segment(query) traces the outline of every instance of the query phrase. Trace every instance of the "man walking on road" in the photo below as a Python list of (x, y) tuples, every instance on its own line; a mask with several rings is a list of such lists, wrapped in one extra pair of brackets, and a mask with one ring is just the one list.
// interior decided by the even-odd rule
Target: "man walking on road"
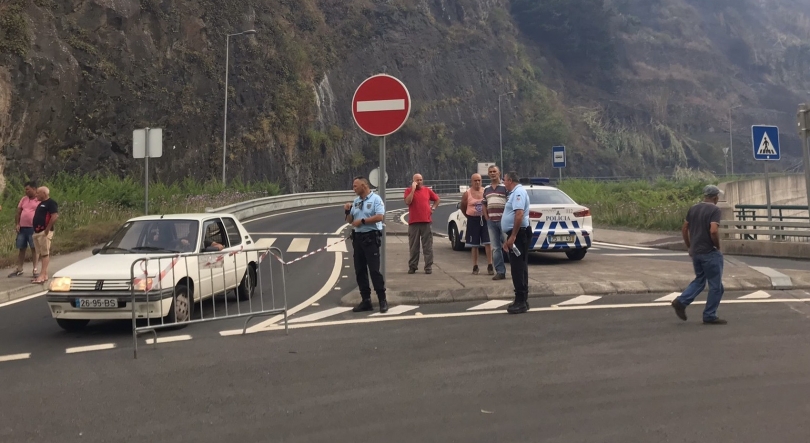
[(682, 228), (682, 234), (685, 245), (689, 248), (689, 254), (692, 259), (696, 277), (678, 298), (671, 303), (679, 319), (687, 321), (685, 310), (704, 289), (708, 280), (709, 290), (706, 304), (703, 314), (703, 323), (720, 325), (727, 324), (726, 320), (718, 318), (716, 312), (722, 298), (724, 290), (722, 279), (724, 263), (724, 257), (720, 251), (719, 230), (719, 225), (721, 218), (721, 210), (716, 206), (719, 199), (720, 190), (715, 185), (709, 185), (704, 188), (704, 201), (692, 206), (688, 212)]
[(48, 188), (43, 186), (37, 189), (37, 196), (39, 203), (35, 211), (33, 222), (34, 232), (33, 237), (35, 248), (41, 259), (42, 267), (40, 275), (32, 280), (32, 283), (42, 284), (48, 281), (48, 267), (50, 259), (50, 250), (54, 232), (54, 225), (58, 218), (58, 206), (56, 202), (50, 198)]
[(40, 202), (37, 198), (36, 183), (32, 181), (26, 182), (24, 188), (25, 194), (18, 203), (15, 221), (15, 228), (17, 233), (16, 242), (16, 246), (19, 251), (17, 268), (7, 277), (14, 277), (23, 275), (23, 268), (27, 249), (30, 248), (32, 257), (33, 267), (33, 278), (38, 277), (37, 267), (38, 261), (38, 255), (34, 243), (33, 237), (34, 233), (33, 220), (36, 210)]
[(492, 280), (501, 280), (505, 279), (506, 270), (502, 248), (503, 244), (501, 224), (501, 219), (507, 200), (507, 195), (508, 191), (501, 181), (499, 168), (494, 165), (489, 167), (488, 173), (491, 183), (484, 188), (484, 203), (485, 209), (484, 214), (487, 224), (492, 249), (493, 261), (496, 273)]
[(356, 278), (362, 301), (354, 308), (352, 312), (372, 311), (371, 294), (371, 289), (369, 285), (369, 274), (379, 301), (380, 312), (384, 313), (388, 311), (384, 278), (380, 270), (380, 252), (384, 215), (384, 203), (378, 195), (370, 190), (370, 184), (365, 177), (356, 177), (353, 183), (353, 188), (358, 197), (353, 202), (344, 204), (345, 216), (345, 221), (353, 226), (352, 240)]
[(418, 268), (420, 249), (420, 241), (425, 261), (424, 269), (426, 274), (432, 274), (433, 256), (433, 243), (431, 226), (432, 220), (432, 214), (439, 205), (440, 197), (432, 190), (423, 186), (423, 176), (415, 173), (411, 187), (407, 188), (404, 193), (404, 200), (409, 209), (408, 222), (408, 232), (410, 255), (408, 264), (409, 268), (408, 273), (413, 275)]
[[(512, 171), (506, 174), (504, 184), (509, 193), (501, 221), (501, 229), (506, 233), (507, 237), (502, 249), (509, 254), (510, 264), (512, 275), (512, 280), (515, 290), (515, 301), (507, 307), (507, 312), (511, 314), (525, 313), (529, 310), (528, 299), (528, 249), (532, 234), (529, 221), (529, 198), (527, 193), (519, 182), (520, 178), (516, 172)], [(518, 255), (514, 251), (513, 246), (517, 248)]]

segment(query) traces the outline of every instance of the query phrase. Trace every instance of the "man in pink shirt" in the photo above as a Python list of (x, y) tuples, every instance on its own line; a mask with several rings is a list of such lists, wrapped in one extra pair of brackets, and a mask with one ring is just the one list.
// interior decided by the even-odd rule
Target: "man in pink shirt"
[(426, 274), (431, 274), (433, 262), (431, 216), (434, 210), (439, 206), (440, 198), (434, 191), (423, 186), (423, 179), (421, 174), (414, 174), (412, 186), (405, 190), (404, 199), (409, 208), (408, 231), (410, 255), (409, 262), (409, 274), (414, 274), (418, 266), (420, 250), (420, 239), (425, 261), (424, 269)]
[(36, 194), (37, 185), (34, 181), (25, 182), (25, 194), (21, 199), (17, 207), (15, 225), (17, 234), (16, 243), (16, 248), (19, 249), (18, 263), (15, 271), (8, 275), (8, 277), (23, 276), (23, 266), (25, 261), (26, 251), (29, 247), (31, 248), (33, 267), (33, 277), (38, 277), (37, 267), (39, 258), (34, 245), (33, 236), (34, 232), (33, 223), (34, 214), (39, 203)]

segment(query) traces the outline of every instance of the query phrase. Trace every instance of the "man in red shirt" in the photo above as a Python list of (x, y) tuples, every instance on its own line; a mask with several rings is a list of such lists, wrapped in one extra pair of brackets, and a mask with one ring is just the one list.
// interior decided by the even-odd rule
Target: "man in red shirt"
[(409, 208), (408, 231), (410, 253), (408, 274), (414, 274), (418, 266), (420, 251), (420, 239), (425, 261), (424, 269), (426, 274), (431, 274), (433, 262), (431, 215), (439, 205), (440, 199), (438, 195), (430, 189), (423, 186), (423, 177), (419, 174), (414, 174), (412, 186), (404, 191), (404, 199)]

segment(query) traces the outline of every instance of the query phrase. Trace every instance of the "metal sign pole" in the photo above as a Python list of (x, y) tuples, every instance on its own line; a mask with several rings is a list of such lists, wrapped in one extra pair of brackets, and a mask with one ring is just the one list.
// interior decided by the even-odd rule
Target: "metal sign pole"
[[(385, 138), (384, 136), (380, 138), (379, 159), (379, 175), (378, 182), (379, 180), (378, 192), (385, 206), (386, 201), (386, 151)], [(385, 255), (386, 247), (386, 233), (385, 220), (383, 220), (382, 239), (380, 253), (380, 271), (385, 279), (386, 274), (385, 270), (386, 268), (385, 263), (386, 253)]]
[(808, 214), (810, 217), (810, 147), (808, 144), (808, 129), (807, 125), (808, 121), (807, 119), (808, 107), (803, 102), (799, 108), (799, 116), (798, 114), (800, 135), (802, 139), (802, 146), (803, 156), (804, 172), (806, 184), (806, 193), (808, 202)]
[(149, 189), (149, 163), (148, 161), (150, 156), (149, 147), (149, 134), (150, 128), (146, 127), (145, 130), (145, 215), (149, 215), (149, 201), (148, 203), (149, 195), (148, 191)]

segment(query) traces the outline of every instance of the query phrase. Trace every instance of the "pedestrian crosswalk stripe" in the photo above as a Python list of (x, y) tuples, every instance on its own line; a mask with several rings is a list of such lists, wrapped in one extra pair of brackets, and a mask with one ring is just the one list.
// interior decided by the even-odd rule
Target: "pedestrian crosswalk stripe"
[(351, 307), (335, 307), (322, 311), (296, 318), (289, 319), (287, 323), (299, 323), (315, 321), (319, 320), (353, 310)]
[(660, 298), (656, 299), (655, 302), (671, 302), (677, 298), (677, 297), (681, 294), (677, 292), (673, 292), (669, 294)]
[(266, 249), (272, 247), (272, 246), (276, 240), (276, 238), (261, 238), (256, 241), (255, 240), (255, 245), (257, 248)]
[(739, 299), (766, 299), (771, 297), (772, 296), (768, 293), (760, 290), (744, 296), (739, 297)]
[(639, 246), (624, 245), (616, 244), (601, 242), (594, 241), (592, 244), (601, 248), (614, 249), (621, 249), (644, 250), (657, 250), (654, 248)]
[(587, 304), (602, 298), (601, 296), (592, 296), (582, 295), (577, 297), (576, 297), (557, 304), (557, 306), (582, 305)]
[(384, 314), (379, 312), (371, 315), (371, 317), (378, 316), (386, 316), (397, 315), (419, 308), (419, 306), (404, 305), (401, 305), (390, 308), (387, 313)]
[(327, 249), (328, 252), (348, 252), (345, 241), (340, 243), (334, 244), (343, 238), (327, 238), (327, 244), (330, 245)]
[(286, 252), (307, 252), (309, 247), (310, 238), (294, 238), (288, 247)]
[(508, 300), (491, 300), (476, 306), (467, 309), (468, 311), (483, 310), (497, 309), (502, 307), (512, 302)]

